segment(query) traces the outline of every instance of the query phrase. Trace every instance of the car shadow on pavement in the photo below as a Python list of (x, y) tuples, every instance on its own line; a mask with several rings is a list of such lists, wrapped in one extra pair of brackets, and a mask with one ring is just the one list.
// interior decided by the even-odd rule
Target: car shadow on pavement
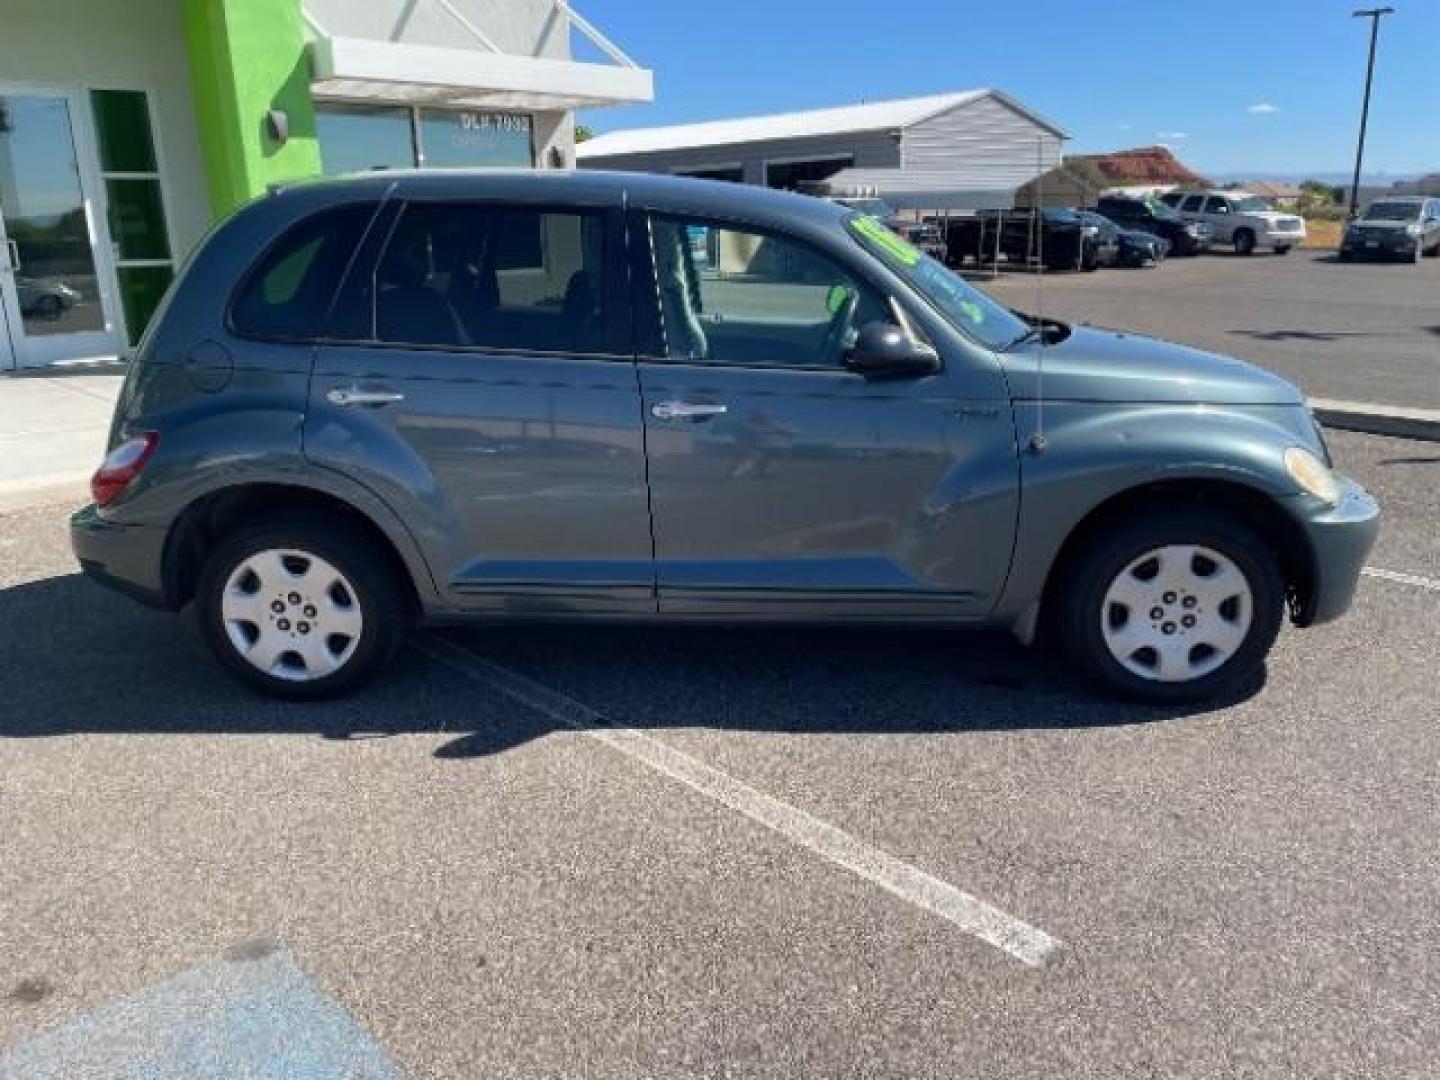
[[(235, 683), (211, 658), (190, 618), (150, 611), (72, 574), (0, 589), (0, 623), (6, 643), (0, 651), (0, 739), (85, 734), (301, 734), (341, 740), (424, 733), (452, 735), (434, 753), (443, 760), (494, 755), (562, 729), (556, 721), (511, 699), (484, 675), (484, 664), (493, 665), (583, 704), (596, 725), (646, 729), (703, 728), (784, 733), (946, 734), (1035, 729), (1078, 729), (1144, 723), (1212, 712), (1235, 701), (1193, 706), (1144, 706), (1113, 701), (1083, 687), (1057, 656), (1024, 648), (1004, 634), (940, 629), (664, 626), (500, 626), (425, 631), (390, 669), (349, 699), (309, 704), (275, 702)], [(427, 639), (482, 660), (472, 678), (424, 655)], [(1249, 698), (1263, 686), (1264, 673), (1236, 699)]]

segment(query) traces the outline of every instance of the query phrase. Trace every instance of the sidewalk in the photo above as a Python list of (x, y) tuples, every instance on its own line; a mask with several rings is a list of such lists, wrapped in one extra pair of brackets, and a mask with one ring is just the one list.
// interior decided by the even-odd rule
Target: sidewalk
[(52, 491), (60, 498), (72, 494), (83, 500), (86, 482), (102, 459), (111, 416), (125, 370), (119, 363), (48, 369), (0, 376), (0, 510), (35, 501)]

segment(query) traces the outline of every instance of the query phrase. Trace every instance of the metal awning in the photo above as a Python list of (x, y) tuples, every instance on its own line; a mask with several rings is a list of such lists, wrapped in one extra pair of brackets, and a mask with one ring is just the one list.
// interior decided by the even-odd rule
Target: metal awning
[(502, 52), (489, 37), (446, 0), (434, 0), (474, 41), (476, 47), (462, 48), (331, 34), (305, 11), (310, 34), (312, 91), (317, 98), (363, 102), (438, 103), (466, 106), (545, 110), (566, 110), (653, 101), (653, 73), (640, 67), (562, 0), (555, 0), (555, 9), (615, 63), (607, 64)]
[(827, 193), (834, 196), (878, 196), (897, 209), (954, 210), (1008, 209), (1013, 207), (1017, 189), (1025, 181), (998, 183), (994, 178), (950, 173), (912, 172), (896, 168), (846, 168), (826, 180)]

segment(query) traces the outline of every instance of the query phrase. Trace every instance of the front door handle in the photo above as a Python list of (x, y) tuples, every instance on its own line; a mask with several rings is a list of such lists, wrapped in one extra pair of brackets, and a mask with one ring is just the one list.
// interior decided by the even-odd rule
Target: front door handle
[(326, 397), (330, 403), (340, 406), (379, 406), (403, 401), (405, 397), (404, 393), (382, 390), (366, 390), (353, 385), (347, 388), (333, 388), (327, 392)]
[(679, 401), (661, 401), (651, 406), (651, 415), (660, 420), (684, 419), (697, 421), (709, 419), (727, 413), (728, 407), (722, 404), (702, 404)]

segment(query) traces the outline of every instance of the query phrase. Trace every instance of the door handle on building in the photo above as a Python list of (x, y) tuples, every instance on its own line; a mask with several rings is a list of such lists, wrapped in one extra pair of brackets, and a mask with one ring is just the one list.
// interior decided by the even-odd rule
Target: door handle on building
[(327, 392), (326, 397), (330, 403), (341, 406), (376, 406), (400, 402), (406, 397), (403, 393), (381, 390), (365, 390), (353, 385), (347, 388), (333, 388)]
[(728, 407), (722, 404), (701, 404), (678, 401), (665, 401), (655, 403), (651, 408), (651, 415), (660, 420), (684, 419), (691, 420), (703, 420), (727, 413)]

